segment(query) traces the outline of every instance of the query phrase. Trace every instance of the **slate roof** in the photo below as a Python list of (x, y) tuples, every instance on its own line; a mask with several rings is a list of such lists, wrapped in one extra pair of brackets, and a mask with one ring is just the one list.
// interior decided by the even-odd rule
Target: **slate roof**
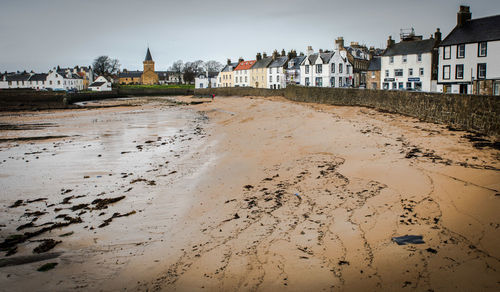
[(230, 63), (230, 64), (225, 66), (221, 71), (222, 72), (232, 72), (234, 69), (238, 64), (239, 63)]
[(299, 56), (290, 60), (290, 62), (293, 62), (293, 66), (290, 66), (289, 69), (296, 69), (296, 70), (300, 69), (301, 62), (302, 63), (305, 59), (307, 57), (303, 56)]
[(148, 47), (146, 57), (145, 56), (145, 61), (152, 61), (152, 57), (149, 49)]
[(441, 43), (440, 46), (444, 46), (460, 44), (481, 42), (486, 41), (500, 40), (500, 15), (495, 15), (497, 16), (492, 16), (483, 18), (475, 19), (467, 21), (463, 27), (455, 27)]
[(253, 64), (252, 69), (255, 69), (266, 68), (271, 64), (273, 60), (272, 57), (265, 57), (267, 58), (263, 58), (260, 60), (256, 61), (254, 65)]
[(36, 74), (35, 74), (30, 77), (30, 81), (46, 81), (48, 74), (44, 73), (38, 73)]
[(436, 39), (426, 39), (428, 40), (405, 41), (397, 43), (386, 49), (385, 54), (384, 52), (383, 56), (408, 55), (413, 54), (428, 53), (432, 51), (436, 43)]
[(323, 64), (327, 64), (334, 55), (336, 53), (332, 52), (327, 52), (329, 53), (318, 53), (312, 54), (308, 57), (310, 64), (315, 64), (315, 61), (316, 63), (318, 57), (320, 57), (323, 63)]
[(15, 74), (11, 75), (6, 75), (6, 81), (28, 81), (30, 77), (30, 74)]
[(141, 77), (143, 73), (142, 71), (126, 71), (128, 72), (123, 72), (118, 74), (118, 77), (121, 78), (134, 78)]
[(88, 86), (91, 87), (97, 87), (101, 86), (105, 84), (105, 82), (95, 82), (90, 85)]
[(381, 69), (381, 58), (379, 57), (373, 57), (370, 61), (369, 66), (367, 70), (370, 71), (380, 71)]
[(250, 61), (246, 61), (240, 62), (236, 68), (233, 70), (246, 70), (252, 68), (253, 65), (255, 64), (256, 60), (252, 60)]
[(280, 57), (278, 57), (268, 66), (271, 68), (278, 67), (282, 67), (287, 64), (288, 60), (288, 57), (284, 56)]

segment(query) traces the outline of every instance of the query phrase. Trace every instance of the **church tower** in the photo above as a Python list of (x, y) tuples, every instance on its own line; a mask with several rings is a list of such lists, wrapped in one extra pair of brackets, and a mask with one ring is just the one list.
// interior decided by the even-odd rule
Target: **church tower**
[(147, 85), (149, 85), (158, 84), (159, 80), (158, 76), (155, 72), (155, 63), (152, 58), (151, 53), (148, 47), (145, 59), (143, 63), (143, 68), (144, 68), (142, 76), (142, 84)]

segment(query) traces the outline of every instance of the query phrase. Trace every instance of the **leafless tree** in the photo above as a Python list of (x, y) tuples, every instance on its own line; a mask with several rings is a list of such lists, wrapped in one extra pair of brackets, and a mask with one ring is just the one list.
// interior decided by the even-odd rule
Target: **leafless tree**
[(120, 67), (119, 61), (117, 59), (113, 59), (107, 56), (99, 56), (94, 60), (93, 67), (94, 72), (98, 75), (110, 76), (111, 75), (117, 73)]
[(177, 60), (179, 61), (175, 61), (169, 69), (169, 70), (177, 73), (181, 73), (182, 72), (184, 68), (184, 64), (182, 60)]
[(204, 69), (209, 72), (219, 72), (223, 67), (221, 63), (213, 60), (211, 60), (204, 63)]

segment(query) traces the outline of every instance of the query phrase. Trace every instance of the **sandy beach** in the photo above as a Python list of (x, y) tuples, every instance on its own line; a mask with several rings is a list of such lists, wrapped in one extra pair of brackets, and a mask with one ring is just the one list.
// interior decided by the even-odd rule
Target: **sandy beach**
[[(87, 104), (88, 109), (6, 113), (0, 114), (0, 213), (0, 291), (305, 291), (499, 291), (500, 285), (500, 151), (484, 137), (407, 117), (359, 107), (341, 107), (291, 102), (283, 98), (235, 97), (208, 99), (185, 97), (167, 98), (159, 97), (101, 101)], [(421, 244), (398, 245), (392, 238), (407, 235), (421, 236)], [(44, 273), (36, 270), (53, 262)]]

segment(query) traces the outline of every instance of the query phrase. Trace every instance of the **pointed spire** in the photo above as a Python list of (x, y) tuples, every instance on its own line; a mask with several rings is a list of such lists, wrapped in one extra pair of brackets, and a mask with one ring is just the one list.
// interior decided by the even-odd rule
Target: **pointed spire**
[(152, 61), (152, 57), (148, 46), (146, 57), (145, 56), (145, 61)]

